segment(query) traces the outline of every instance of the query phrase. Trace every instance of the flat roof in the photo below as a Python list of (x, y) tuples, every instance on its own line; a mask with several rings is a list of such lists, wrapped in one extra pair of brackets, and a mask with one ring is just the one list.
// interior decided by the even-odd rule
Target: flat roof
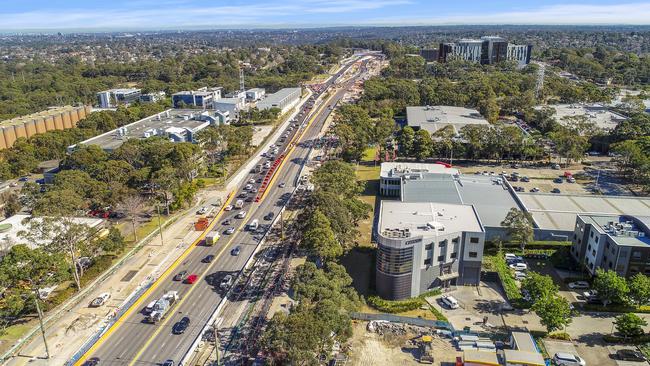
[(114, 89), (103, 90), (105, 91), (98, 92), (98, 94), (102, 93), (109, 92), (116, 94), (125, 94), (139, 92), (142, 90), (138, 88), (112, 88)]
[[(602, 234), (608, 235), (613, 241), (619, 245), (642, 247), (646, 247), (650, 245), (650, 217), (646, 216), (612, 215), (614, 216), (600, 215), (579, 215), (584, 221), (590, 223)], [(638, 236), (638, 233), (644, 233), (642, 237)]]
[(242, 103), (242, 99), (240, 98), (236, 98), (232, 97), (234, 98), (221, 98), (214, 101), (213, 103), (217, 104), (221, 103), (222, 104), (240, 104)]
[[(4, 248), (8, 249), (14, 245), (25, 244), (33, 249), (39, 245), (46, 244), (46, 241), (35, 242), (31, 240), (27, 240), (19, 236), (18, 233), (22, 231), (28, 231), (29, 227), (22, 222), (32, 217), (31, 215), (18, 214), (0, 221), (0, 225), (4, 226), (6, 224), (10, 225), (10, 227), (0, 233), (0, 242)], [(92, 228), (98, 228), (103, 223), (103, 219), (84, 217), (76, 217), (72, 220), (78, 224), (85, 224)], [(40, 220), (40, 218), (34, 218), (34, 220)]]
[(512, 207), (519, 207), (513, 196), (503, 184), (499, 182), (498, 177), (489, 176), (467, 175), (454, 176), (447, 174), (425, 174), (422, 179), (403, 181), (402, 192), (402, 200), (406, 202), (425, 202), (429, 201), (436, 202), (473, 205), (477, 211), (483, 225), (487, 227), (498, 227)]
[(527, 332), (511, 332), (511, 336), (514, 341), (517, 350), (521, 351), (534, 352), (538, 352), (536, 345), (531, 334)]
[(449, 168), (442, 164), (400, 162), (385, 162), (381, 164), (380, 176), (385, 178), (396, 177), (400, 177), (406, 174), (423, 173), (444, 173), (452, 175), (460, 172), (454, 168)]
[(499, 366), (500, 364), (496, 352), (490, 351), (468, 350), (463, 350), (463, 361), (465, 362), (478, 363), (484, 365), (490, 365)]
[(181, 109), (169, 109), (129, 124), (117, 129), (102, 134), (81, 142), (77, 145), (97, 145), (106, 150), (113, 150), (117, 148), (128, 139), (137, 138), (145, 138), (144, 133), (154, 129), (158, 135), (171, 127), (181, 128), (195, 130), (201, 128), (210, 123), (192, 118), (201, 114), (203, 110)]
[(450, 125), (458, 135), (460, 129), (466, 125), (489, 125), (488, 121), (475, 109), (451, 106), (411, 106), (406, 108), (407, 118), (407, 124), (412, 127), (423, 129), (431, 133), (433, 133)]
[(568, 231), (574, 231), (577, 214), (592, 215), (602, 215), (607, 216), (618, 215), (647, 216), (650, 211), (650, 197), (605, 196), (601, 195), (573, 195), (538, 193), (517, 193), (518, 198), (532, 215), (539, 228), (544, 229)]
[(532, 366), (546, 366), (545, 360), (541, 354), (537, 352), (532, 352), (516, 350), (511, 350), (507, 349), (503, 351), (507, 363), (512, 364), (520, 364)]
[(0, 127), (3, 127), (17, 125), (39, 118), (43, 118), (60, 114), (64, 112), (67, 112), (85, 108), (84, 106), (78, 106), (76, 107), (67, 105), (67, 106), (52, 107), (45, 110), (30, 114), (16, 117), (11, 119), (0, 121)]
[[(379, 220), (379, 232), (384, 233), (388, 230), (403, 230), (407, 229), (411, 236), (436, 236), (440, 233), (445, 234), (453, 232), (480, 232), (484, 231), (474, 208), (470, 205), (424, 202), (411, 203), (389, 200), (383, 200), (381, 204)], [(443, 232), (438, 231), (439, 228), (444, 228)]]
[[(559, 124), (567, 126), (568, 124), (564, 117), (582, 116), (586, 116), (588, 120), (594, 122), (598, 128), (606, 130), (612, 130), (622, 121), (627, 117), (611, 111), (605, 106), (601, 104), (558, 104), (556, 105), (547, 105), (555, 110), (555, 117)], [(534, 109), (540, 109), (544, 106), (538, 106)]]
[(266, 97), (257, 103), (258, 108), (270, 107), (275, 104), (278, 104), (284, 101), (288, 97), (292, 94), (297, 92), (300, 96), (301, 88), (283, 88), (272, 94), (267, 94)]

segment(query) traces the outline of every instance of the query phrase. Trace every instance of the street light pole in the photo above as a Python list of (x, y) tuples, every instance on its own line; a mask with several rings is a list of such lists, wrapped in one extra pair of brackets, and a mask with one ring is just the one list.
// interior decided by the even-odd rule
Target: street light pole
[(214, 344), (216, 360), (216, 366), (219, 366), (220, 361), (219, 358), (219, 345), (218, 330), (217, 323), (216, 321), (211, 325), (213, 326), (214, 338)]
[(158, 216), (158, 225), (160, 237), (161, 242), (161, 246), (164, 246), (163, 233), (162, 229), (161, 222), (160, 208), (158, 203), (156, 203), (157, 212)]
[(49, 349), (46, 337), (43, 321), (43, 314), (40, 307), (38, 299), (38, 291), (36, 291), (35, 302), (36, 307), (39, 319), (40, 327), (45, 348), (46, 354), (46, 359), (49, 359), (50, 357)]

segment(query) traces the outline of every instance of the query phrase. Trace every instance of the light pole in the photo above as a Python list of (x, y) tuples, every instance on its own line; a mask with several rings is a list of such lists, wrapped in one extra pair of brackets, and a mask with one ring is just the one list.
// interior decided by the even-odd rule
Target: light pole
[(216, 320), (212, 325), (213, 326), (214, 338), (214, 345), (216, 360), (216, 366), (219, 366), (220, 361), (219, 358), (219, 347), (218, 328)]
[(161, 223), (161, 219), (160, 208), (158, 203), (156, 203), (157, 212), (158, 216), (158, 225), (161, 243), (161, 246), (164, 246), (163, 233)]

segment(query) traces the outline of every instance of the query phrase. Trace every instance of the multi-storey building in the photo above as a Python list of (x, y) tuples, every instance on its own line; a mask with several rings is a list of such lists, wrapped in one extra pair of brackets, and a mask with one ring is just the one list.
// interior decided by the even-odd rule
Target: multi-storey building
[(595, 275), (597, 268), (616, 271), (620, 276), (628, 277), (640, 273), (650, 276), (650, 216), (614, 215), (578, 215), (572, 240), (571, 254), (579, 263), (583, 264), (589, 273)]
[(438, 52), (438, 62), (444, 62), (454, 60), (461, 60), (480, 63), (486, 65), (508, 60), (517, 62), (520, 67), (527, 65), (530, 61), (532, 50), (532, 45), (520, 45), (510, 44), (504, 39), (500, 37), (490, 36), (486, 36), (479, 39), (462, 39), (457, 42), (441, 43)]
[(221, 99), (222, 89), (221, 87), (210, 88), (204, 87), (194, 91), (183, 91), (172, 94), (172, 104), (174, 108), (196, 107), (206, 109), (212, 109), (217, 100)]
[(138, 101), (141, 95), (141, 89), (131, 88), (126, 88), (124, 89), (111, 89), (97, 93), (98, 102), (99, 108), (114, 108), (120, 105), (127, 105), (134, 102)]

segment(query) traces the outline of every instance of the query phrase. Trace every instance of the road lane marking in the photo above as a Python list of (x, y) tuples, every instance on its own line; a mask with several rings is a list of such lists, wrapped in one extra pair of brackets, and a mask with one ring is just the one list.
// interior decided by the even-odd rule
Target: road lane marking
[[(148, 349), (153, 341), (165, 327), (172, 317), (171, 314), (181, 307), (184, 302), (189, 298), (195, 289), (199, 287), (198, 285), (193, 285), (186, 294), (167, 311), (169, 315), (164, 318), (153, 333), (128, 364), (130, 366), (134, 365), (142, 355), (146, 349)], [(212, 267), (218, 263), (218, 259), (222, 256), (225, 250), (230, 246), (234, 236), (229, 238), (226, 244), (224, 244), (215, 257), (215, 259), (197, 280), (197, 282), (202, 281), (206, 274), (212, 270)], [(250, 213), (250, 210), (243, 219), (238, 230), (240, 230), (246, 224), (246, 219)]]
[(212, 222), (204, 232), (176, 259), (137, 300), (132, 304), (118, 320), (114, 322), (111, 326), (73, 366), (81, 366), (89, 356), (99, 348), (110, 336), (131, 314), (135, 309), (139, 307), (150, 294), (157, 288), (164, 278), (166, 278), (192, 251), (214, 227), (223, 213), (225, 207), (235, 198), (235, 192), (233, 192), (223, 205)]

